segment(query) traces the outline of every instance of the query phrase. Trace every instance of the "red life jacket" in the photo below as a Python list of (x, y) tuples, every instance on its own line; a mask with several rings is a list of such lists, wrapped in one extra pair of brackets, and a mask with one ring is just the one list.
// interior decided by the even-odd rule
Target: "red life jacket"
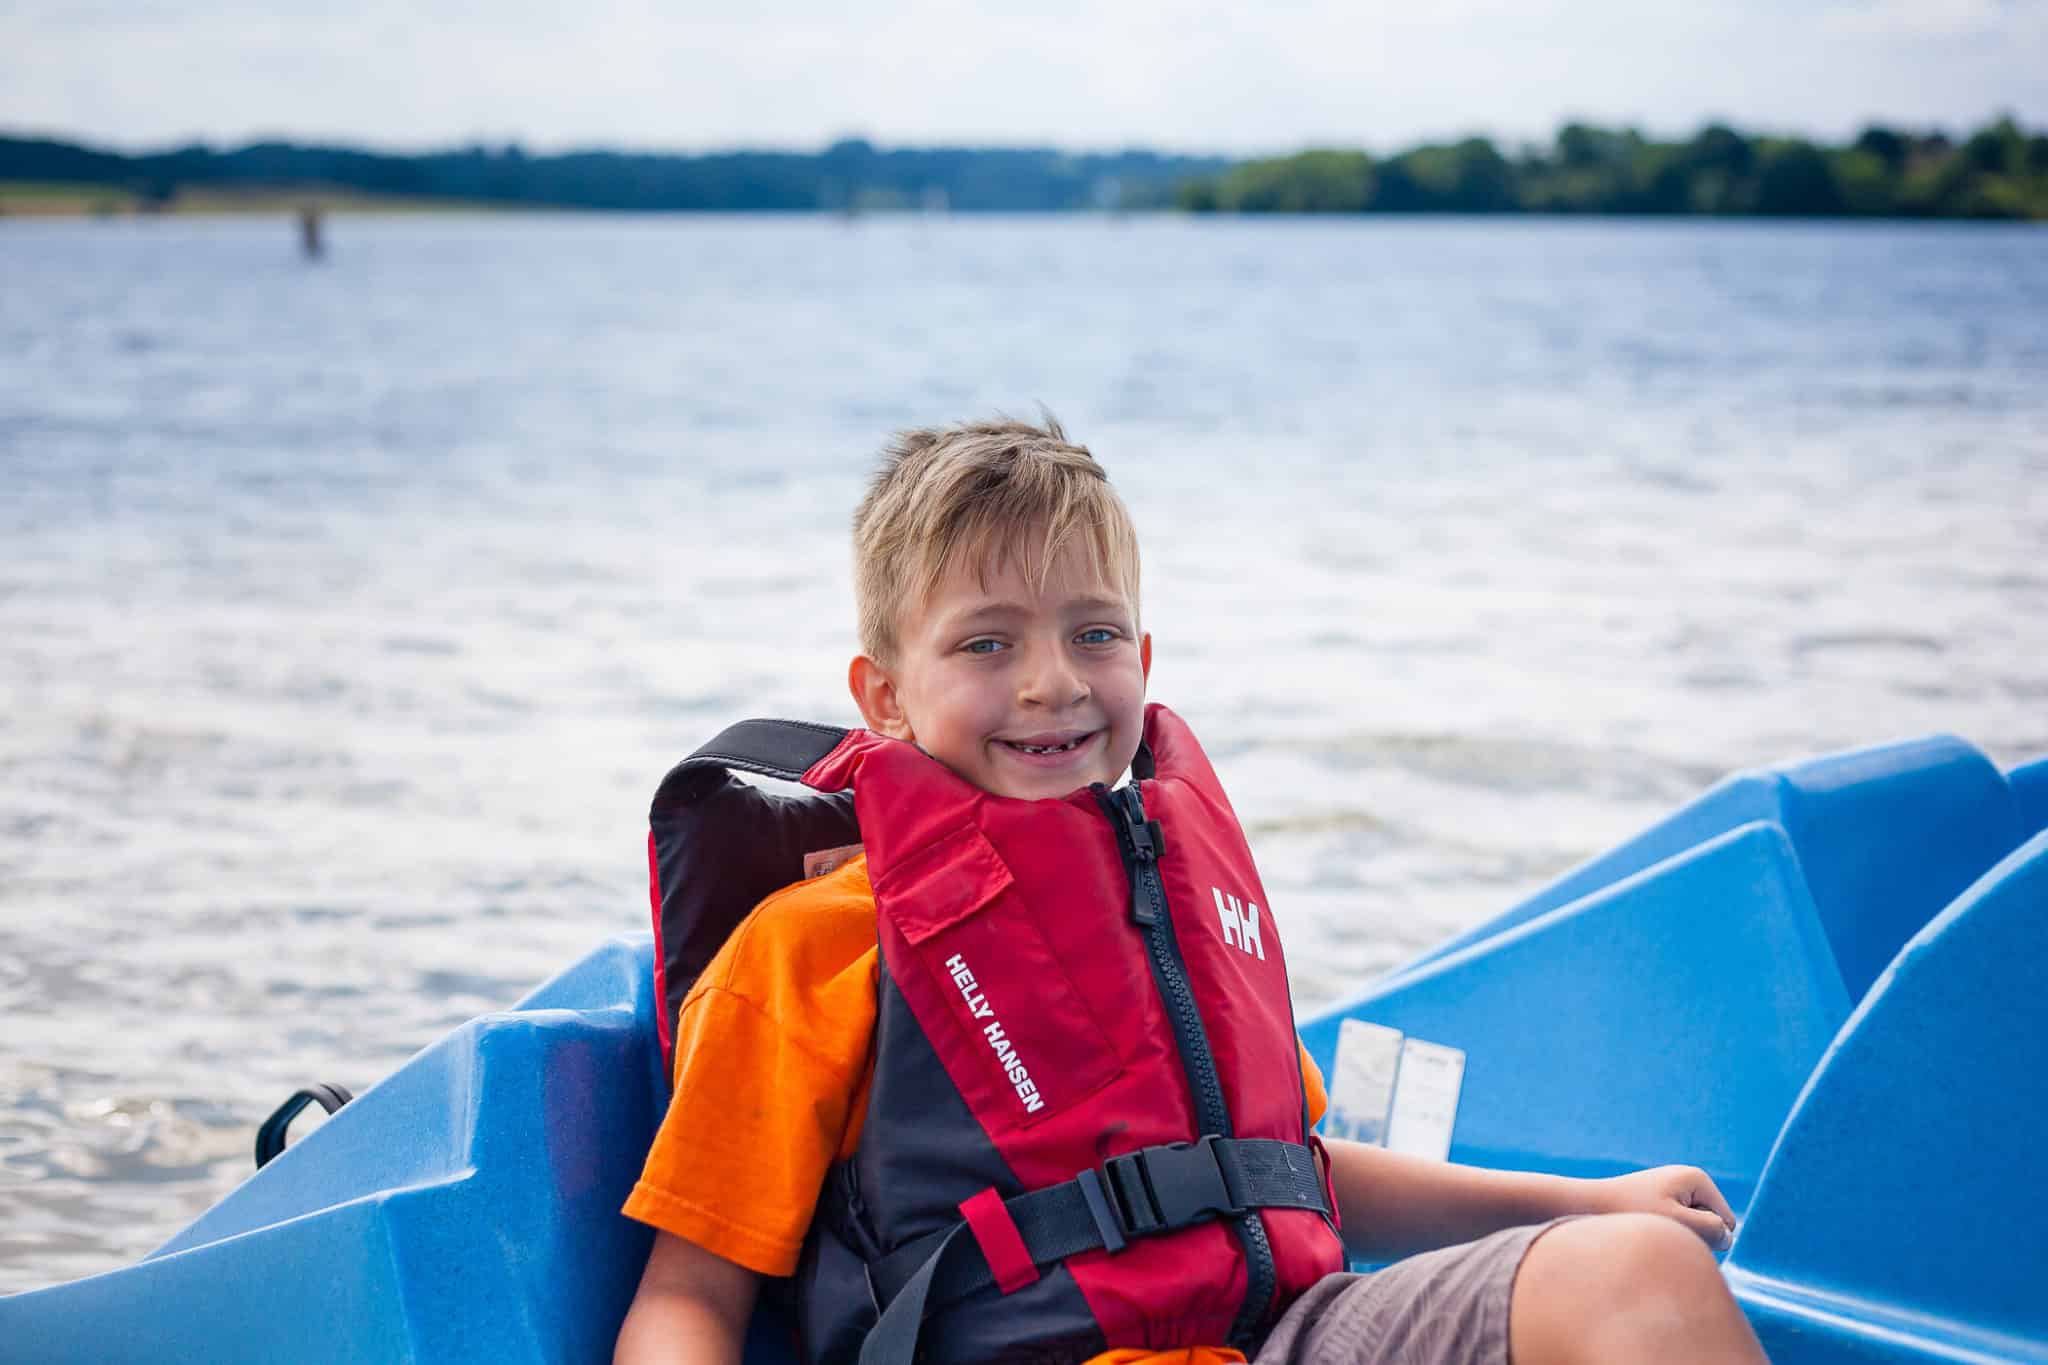
[[(982, 793), (912, 746), (865, 733), (754, 722), (735, 728), (671, 774), (663, 789), (727, 781), (725, 767), (792, 776), (823, 792), (850, 791), (877, 901), (880, 971), (875, 1071), (857, 1153), (828, 1177), (797, 1278), (805, 1354), (820, 1361), (1081, 1360), (1115, 1346), (1255, 1345), (1282, 1307), (1343, 1260), (1324, 1174), (1312, 1150), (1284, 958), (1246, 842), (1211, 767), (1183, 721), (1153, 705), (1131, 785), (1027, 803)], [(789, 808), (769, 811), (770, 842), (847, 839), (843, 806), (814, 830), (791, 836)], [(655, 850), (660, 905), (663, 800), (657, 797)]]

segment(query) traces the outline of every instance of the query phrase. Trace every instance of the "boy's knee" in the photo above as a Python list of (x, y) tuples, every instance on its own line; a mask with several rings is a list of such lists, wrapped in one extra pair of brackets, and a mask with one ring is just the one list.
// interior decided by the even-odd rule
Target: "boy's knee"
[(1727, 1293), (1712, 1255), (1696, 1235), (1673, 1220), (1649, 1214), (1616, 1214), (1578, 1219), (1552, 1229), (1531, 1246), (1518, 1279), (1517, 1293), (1524, 1289), (1567, 1301), (1582, 1311), (1644, 1305), (1647, 1300), (1669, 1298), (1681, 1304), (1697, 1301), (1702, 1289), (1717, 1297)]
[(1634, 1283), (1719, 1275), (1711, 1252), (1696, 1234), (1670, 1218), (1644, 1213), (1630, 1213), (1585, 1219), (1586, 1233), (1604, 1253), (1602, 1257)]
[(1755, 1340), (1705, 1243), (1677, 1222), (1650, 1214), (1623, 1214), (1577, 1219), (1549, 1230), (1530, 1247), (1515, 1280), (1510, 1309), (1511, 1356), (1519, 1365), (1582, 1365), (1646, 1361), (1763, 1361)]

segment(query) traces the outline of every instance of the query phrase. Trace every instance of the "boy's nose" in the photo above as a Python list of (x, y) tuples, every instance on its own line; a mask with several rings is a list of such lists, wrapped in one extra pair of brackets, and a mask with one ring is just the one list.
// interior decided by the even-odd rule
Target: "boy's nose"
[(1025, 704), (1052, 707), (1061, 707), (1077, 704), (1087, 697), (1087, 686), (1080, 673), (1058, 652), (1049, 652), (1033, 660), (1020, 679), (1019, 700)]

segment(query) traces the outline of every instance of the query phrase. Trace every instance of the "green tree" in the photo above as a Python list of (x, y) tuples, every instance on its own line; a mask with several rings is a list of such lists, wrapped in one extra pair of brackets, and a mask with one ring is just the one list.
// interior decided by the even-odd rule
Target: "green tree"
[(1243, 163), (1226, 174), (1213, 191), (1217, 205), (1226, 210), (1253, 213), (1361, 212), (1370, 204), (1375, 186), (1372, 159), (1363, 152), (1312, 150), (1286, 158)]
[(1566, 124), (1560, 131), (1556, 141), (1557, 159), (1569, 171), (1627, 166), (1633, 155), (1632, 134), (1614, 132), (1575, 122)]
[(1847, 211), (1859, 215), (1879, 216), (1892, 213), (1897, 205), (1898, 178), (1881, 153), (1865, 148), (1860, 138), (1856, 146), (1830, 156), (1831, 172)]
[(2025, 138), (2010, 117), (2004, 117), (1975, 133), (1962, 145), (1961, 156), (1973, 171), (1996, 175), (2025, 173), (2027, 155)]
[(1762, 149), (1755, 211), (1769, 216), (1824, 216), (1845, 213), (1847, 204), (1826, 157), (1812, 144), (1797, 138), (1766, 143)]
[(1853, 150), (1876, 158), (1888, 173), (1895, 175), (1904, 167), (1911, 146), (1909, 139), (1896, 131), (1877, 125), (1871, 125), (1861, 132), (1853, 145)]
[(1497, 212), (1518, 206), (1514, 170), (1488, 139), (1471, 138), (1452, 145), (1419, 147), (1381, 166), (1374, 207), (1392, 211)]

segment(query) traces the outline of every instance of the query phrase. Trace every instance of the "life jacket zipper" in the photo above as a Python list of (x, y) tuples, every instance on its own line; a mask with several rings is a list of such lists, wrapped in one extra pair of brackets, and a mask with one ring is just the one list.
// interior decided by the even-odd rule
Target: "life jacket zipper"
[[(1098, 782), (1091, 789), (1116, 833), (1119, 851), (1132, 884), (1132, 919), (1144, 933), (1155, 983), (1165, 1004), (1196, 1106), (1200, 1136), (1234, 1137), (1227, 1105), (1175, 932), (1157, 862), (1163, 851), (1163, 832), (1158, 822), (1147, 819), (1136, 782), (1113, 791)], [(1230, 1345), (1251, 1355), (1277, 1287), (1277, 1272), (1269, 1239), (1256, 1209), (1233, 1219), (1233, 1226), (1246, 1251), (1247, 1293), (1232, 1328)]]

